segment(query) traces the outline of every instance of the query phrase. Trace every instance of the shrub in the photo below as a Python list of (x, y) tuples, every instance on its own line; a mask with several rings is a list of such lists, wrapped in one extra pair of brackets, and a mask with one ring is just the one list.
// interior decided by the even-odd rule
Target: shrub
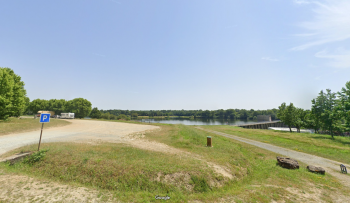
[(26, 159), (25, 158), (24, 163), (31, 165), (37, 162), (38, 162), (45, 157), (46, 153), (49, 150), (41, 150), (39, 151), (34, 153)]

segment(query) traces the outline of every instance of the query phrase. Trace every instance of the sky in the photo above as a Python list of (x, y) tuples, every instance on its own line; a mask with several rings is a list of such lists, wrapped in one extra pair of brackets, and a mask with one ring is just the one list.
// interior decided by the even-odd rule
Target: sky
[(10, 67), (21, 77), (30, 100), (39, 99), (64, 99), (69, 100), (82, 97), (90, 101), (92, 106), (102, 109), (157, 110), (196, 110), (237, 109), (269, 109), (276, 108), (284, 102), (306, 109), (311, 109), (311, 101), (322, 90), (330, 89), (334, 92), (340, 91), (350, 79), (350, 0), (215, 0), (66, 0), (55, 1), (37, 0), (17, 0), (15, 1), (0, 1), (0, 67)]

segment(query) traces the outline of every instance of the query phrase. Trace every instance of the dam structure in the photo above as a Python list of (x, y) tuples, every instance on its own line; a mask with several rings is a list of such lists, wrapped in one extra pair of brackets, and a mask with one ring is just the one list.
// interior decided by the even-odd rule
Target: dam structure
[(250, 124), (236, 125), (235, 126), (244, 128), (253, 129), (268, 129), (270, 127), (289, 127), (282, 122), (283, 121), (277, 120), (275, 121), (263, 122)]

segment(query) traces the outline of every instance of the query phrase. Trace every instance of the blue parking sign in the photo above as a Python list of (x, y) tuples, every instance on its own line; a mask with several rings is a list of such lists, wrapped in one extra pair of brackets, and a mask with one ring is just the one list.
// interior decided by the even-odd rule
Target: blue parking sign
[(43, 113), (42, 115), (41, 113), (40, 119), (40, 123), (48, 123), (50, 120), (50, 113)]

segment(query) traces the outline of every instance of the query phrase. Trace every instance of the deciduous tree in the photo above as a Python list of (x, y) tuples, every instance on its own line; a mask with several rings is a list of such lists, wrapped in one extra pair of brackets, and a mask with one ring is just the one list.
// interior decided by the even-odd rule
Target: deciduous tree
[(294, 115), (295, 113), (295, 119), (293, 125), (297, 128), (297, 132), (300, 133), (300, 129), (303, 127), (305, 127), (306, 121), (305, 123), (306, 117), (305, 119), (306, 115), (306, 111), (300, 108), (295, 108)]
[(320, 91), (319, 95), (316, 99), (312, 100), (312, 111), (317, 119), (319, 119), (319, 120), (321, 124), (321, 129), (326, 130), (331, 134), (332, 138), (334, 138), (334, 130), (338, 130), (341, 128), (340, 125), (340, 115), (337, 111), (337, 109), (336, 105), (338, 104), (337, 100), (336, 95), (335, 93), (332, 93), (330, 89), (326, 89), (327, 93), (324, 93), (322, 89), (322, 91)]
[(31, 102), (30, 102), (29, 106), (29, 110), (32, 111), (35, 115), (38, 111), (43, 110), (49, 110), (49, 102), (46, 100), (38, 99), (36, 99)]
[(101, 118), (102, 114), (101, 111), (99, 111), (97, 107), (94, 107), (91, 112), (90, 115), (91, 118), (97, 118), (97, 119)]
[(86, 99), (82, 98), (75, 98), (75, 99), (68, 101), (66, 107), (69, 112), (75, 113), (75, 117), (78, 118), (83, 118), (89, 115), (92, 109), (91, 104), (91, 102)]
[(350, 132), (350, 81), (348, 81), (345, 86), (345, 88), (344, 86), (340, 92), (338, 92), (340, 103), (339, 101), (340, 112), (342, 117), (344, 118), (345, 122), (346, 131)]
[(304, 127), (310, 129), (312, 129), (316, 132), (314, 133), (319, 133), (319, 130), (321, 126), (320, 120), (316, 118), (314, 114), (309, 110), (306, 110), (305, 120), (304, 123)]
[(65, 109), (67, 101), (63, 99), (52, 99), (48, 101), (48, 108), (50, 111), (54, 111), (56, 115), (60, 115), (61, 113), (65, 112)]
[(0, 68), (0, 119), (5, 120), (10, 116), (20, 116), (24, 111), (26, 107), (26, 91), (24, 88), (24, 83), (21, 79), (21, 77), (14, 73), (13, 69), (7, 68)]
[(282, 103), (280, 107), (279, 105), (279, 111), (277, 113), (277, 117), (285, 124), (289, 127), (290, 131), (291, 133), (292, 131), (291, 129), (293, 125), (295, 125), (296, 117), (296, 109), (293, 104), (294, 103), (289, 103), (291, 104), (287, 106), (286, 103)]

